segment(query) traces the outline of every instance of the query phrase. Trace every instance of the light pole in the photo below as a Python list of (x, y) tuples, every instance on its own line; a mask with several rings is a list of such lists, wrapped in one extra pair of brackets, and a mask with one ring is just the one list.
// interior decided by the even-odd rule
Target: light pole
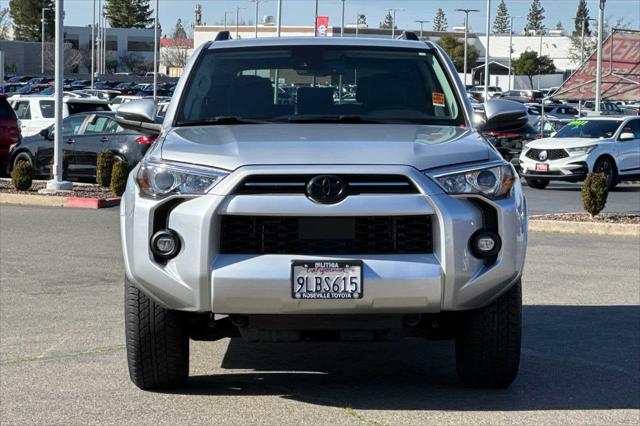
[(159, 9), (159, 0), (156, 0), (155, 16), (154, 29), (154, 60), (153, 83), (153, 98), (155, 102), (157, 99), (157, 84), (158, 62), (158, 31)]
[(259, 12), (259, 4), (260, 0), (253, 0), (255, 3), (255, 38), (258, 38), (258, 34), (259, 30), (258, 31)]
[(281, 35), (282, 14), (282, 0), (278, 0), (277, 7), (277, 37), (280, 37)]
[(224, 30), (227, 31), (228, 27), (227, 22), (228, 22), (227, 18), (228, 14), (233, 13), (232, 11), (225, 11), (224, 14)]
[(45, 48), (45, 11), (50, 9), (46, 8), (42, 8), (41, 23), (41, 74), (44, 74), (45, 70), (45, 62), (44, 58)]
[(403, 11), (406, 9), (402, 8), (394, 8), (392, 9), (388, 9), (388, 12), (392, 12), (393, 13), (392, 18), (393, 22), (392, 23), (392, 32), (391, 37), (394, 38), (395, 38), (396, 17), (396, 12), (399, 11)]
[[(426, 23), (432, 22), (428, 20), (415, 20), (415, 22), (420, 24), (420, 38), (422, 41), (423, 37), (423, 25)], [(466, 54), (465, 55), (466, 57)]]
[(480, 11), (476, 9), (455, 9), (457, 11), (465, 13), (465, 19), (464, 48), (464, 81), (465, 87), (467, 84), (467, 61), (468, 53), (467, 55), (468, 49), (468, 21), (469, 13), (476, 12)]
[[(342, 0), (342, 7), (341, 26), (341, 37), (344, 37), (345, 16), (345, 0)], [(341, 92), (340, 91), (340, 96), (342, 96)]]
[(243, 8), (238, 6), (236, 8), (236, 39), (240, 38), (239, 37), (239, 16), (240, 10), (244, 10), (247, 8)]
[(601, 103), (601, 99), (602, 61), (602, 53), (603, 31), (604, 12), (606, 0), (600, 0), (599, 4), (598, 23), (598, 36), (596, 74), (595, 101), (595, 112), (600, 114), (601, 110), (600, 103)]
[[(584, 63), (584, 52), (585, 34), (585, 30), (586, 22), (589, 21), (597, 21), (594, 19), (590, 19), (586, 17), (578, 18), (577, 16), (576, 19), (581, 19), (582, 23), (581, 28), (581, 40), (580, 61), (580, 65), (581, 67)], [(578, 110), (579, 116), (581, 116), (582, 100), (581, 98), (578, 102)]]
[(513, 45), (513, 23), (514, 19), (519, 18), (523, 18), (523, 16), (510, 16), (510, 30), (509, 53), (509, 69), (508, 80), (509, 78), (508, 86), (508, 90), (512, 90), (512, 67)]
[(91, 89), (94, 89), (95, 67), (95, 20), (96, 4), (95, 0), (93, 0), (93, 12), (92, 16), (91, 39)]
[(318, 37), (317, 28), (317, 24), (319, 12), (319, 0), (315, 0), (315, 8), (314, 31), (314, 36)]
[(53, 179), (47, 182), (47, 190), (54, 191), (67, 191), (73, 189), (73, 183), (63, 181), (63, 161), (62, 138), (63, 100), (64, 57), (64, 0), (56, 0), (55, 5), (55, 115)]
[(486, 19), (485, 28), (486, 32), (485, 61), (484, 89), (484, 101), (486, 102), (488, 99), (488, 89), (490, 81), (489, 70), (489, 58), (490, 36), (490, 29), (491, 7), (491, 0), (486, 0)]
[(541, 72), (541, 64), (542, 56), (543, 42), (544, 30), (540, 29), (539, 51), (538, 58), (538, 76), (537, 89), (540, 90)]

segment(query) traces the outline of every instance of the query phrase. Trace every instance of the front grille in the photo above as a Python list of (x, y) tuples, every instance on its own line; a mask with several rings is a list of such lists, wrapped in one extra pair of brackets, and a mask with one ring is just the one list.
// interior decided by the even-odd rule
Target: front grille
[[(337, 174), (347, 185), (347, 195), (372, 194), (413, 194), (418, 193), (417, 187), (406, 176), (398, 175), (377, 175), (351, 174), (343, 175)], [(309, 181), (318, 175), (254, 175), (246, 178), (237, 186), (234, 193), (244, 195), (271, 194), (304, 194)]]
[[(570, 155), (563, 149), (550, 149), (546, 150), (547, 154), (547, 160), (556, 160), (566, 158)], [(534, 160), (539, 161), (539, 155), (543, 150), (539, 149), (535, 149), (531, 148), (533, 149), (528, 150), (525, 155), (529, 158)]]
[(221, 216), (221, 254), (288, 254), (311, 255), (321, 254), (332, 255), (384, 254), (419, 254), (432, 253), (432, 216), (326, 217), (275, 217), (253, 216)]

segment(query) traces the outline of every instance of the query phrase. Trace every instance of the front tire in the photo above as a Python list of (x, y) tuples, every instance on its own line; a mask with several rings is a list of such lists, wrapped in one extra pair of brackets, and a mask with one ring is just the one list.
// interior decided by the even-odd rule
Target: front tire
[(456, 338), (456, 354), (457, 372), (462, 382), (467, 386), (478, 388), (503, 388), (509, 386), (517, 375), (519, 367), (521, 344), (521, 314), (522, 308), (521, 285), (519, 281), (505, 293), (489, 305), (483, 308), (469, 312), (466, 317), (462, 329)]
[(607, 157), (600, 157), (596, 162), (593, 169), (594, 173), (602, 173), (606, 175), (607, 180), (606, 184), (609, 191), (613, 190), (617, 186), (618, 182), (618, 176), (617, 169), (615, 163), (611, 158)]
[(176, 387), (185, 382), (188, 376), (189, 362), (189, 340), (187, 332), (185, 319), (181, 312), (166, 309), (156, 303), (131, 283), (125, 280), (125, 317), (127, 360), (130, 377), (133, 383), (141, 389), (146, 390)]
[(548, 179), (527, 178), (526, 179), (527, 184), (530, 188), (537, 189), (545, 189), (549, 183)]

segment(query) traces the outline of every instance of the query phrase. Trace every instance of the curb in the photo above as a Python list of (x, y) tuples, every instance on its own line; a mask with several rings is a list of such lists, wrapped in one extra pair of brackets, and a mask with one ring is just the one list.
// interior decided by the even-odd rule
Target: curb
[(535, 220), (529, 220), (529, 231), (534, 232), (541, 232), (567, 234), (598, 235), (634, 237), (640, 238), (640, 224), (599, 223), (550, 220)]
[(56, 207), (82, 208), (89, 209), (98, 209), (102, 208), (115, 207), (120, 205), (120, 197), (105, 199), (76, 197), (56, 196), (7, 193), (0, 193), (0, 204), (10, 204), (35, 206)]

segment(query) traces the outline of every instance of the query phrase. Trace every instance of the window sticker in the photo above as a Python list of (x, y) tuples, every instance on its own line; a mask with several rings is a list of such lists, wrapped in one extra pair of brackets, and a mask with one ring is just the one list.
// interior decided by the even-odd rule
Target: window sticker
[(434, 92), (433, 94), (432, 92), (432, 102), (434, 106), (438, 106), (443, 107), (445, 106), (445, 97), (443, 93)]
[(581, 126), (582, 126), (586, 125), (588, 121), (584, 120), (575, 120), (570, 122), (569, 121), (568, 125), (576, 127)]

